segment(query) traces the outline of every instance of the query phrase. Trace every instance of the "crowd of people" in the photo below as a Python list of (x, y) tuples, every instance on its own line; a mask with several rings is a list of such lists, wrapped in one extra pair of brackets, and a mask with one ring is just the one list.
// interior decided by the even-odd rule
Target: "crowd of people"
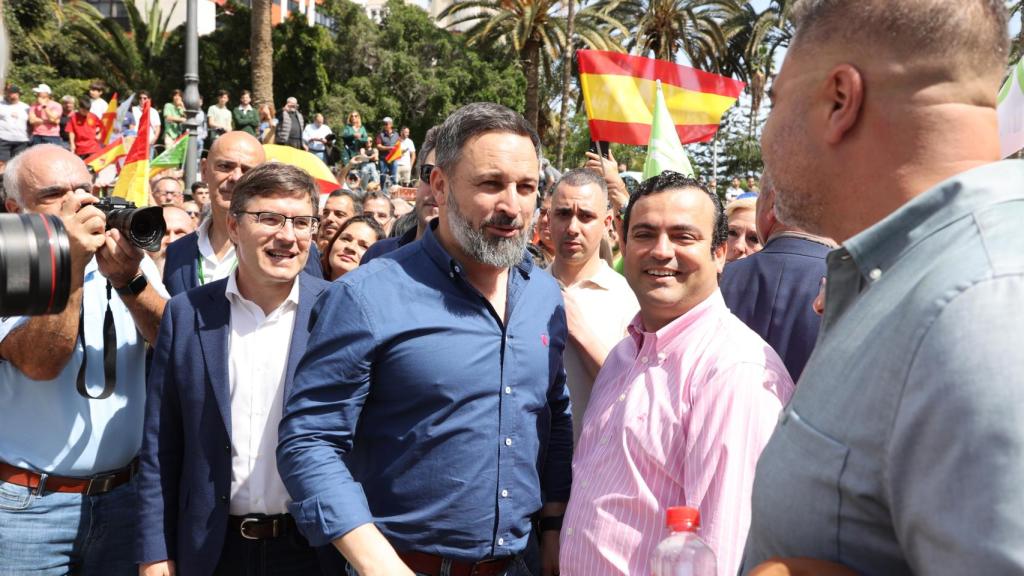
[[(364, 190), (372, 183), (386, 191), (395, 185), (412, 185), (415, 180), (416, 148), (408, 127), (396, 129), (392, 117), (383, 118), (380, 131), (373, 135), (364, 127), (358, 110), (350, 113), (340, 134), (335, 134), (322, 113), (311, 114), (311, 122), (299, 111), (297, 98), (289, 97), (279, 111), (267, 103), (254, 108), (251, 91), (243, 90), (238, 96), (238, 106), (231, 107), (231, 94), (219, 89), (216, 102), (203, 111), (201, 98), (196, 120), (200, 154), (209, 149), (220, 136), (232, 131), (242, 131), (257, 137), (262, 143), (285, 145), (311, 152), (342, 177), (351, 174), (352, 183)], [(100, 151), (103, 145), (103, 118), (108, 112), (108, 103), (103, 97), (107, 89), (102, 82), (93, 82), (82, 96), (66, 95), (57, 103), (48, 84), (40, 84), (32, 89), (35, 101), (31, 105), (21, 100), (21, 88), (11, 84), (6, 85), (0, 106), (0, 171), (9, 159), (31, 145), (49, 143), (62, 146), (84, 159)], [(114, 134), (130, 138), (137, 136), (143, 103), (150, 102), (149, 137), (154, 152), (171, 148), (185, 132), (187, 117), (182, 90), (174, 90), (162, 108), (155, 103), (147, 90), (139, 90), (132, 95), (132, 105), (127, 108), (112, 128)]]
[[(310, 174), (287, 163), (268, 162), (259, 126), (265, 120), (277, 141), (296, 146), (330, 138), (319, 118), (307, 127), (291, 101), (276, 124), (261, 111), (239, 126), (223, 93), (207, 115), (213, 139), (196, 185), (188, 191), (173, 173), (155, 176), (150, 191), (168, 226), (162, 249), (148, 255), (106, 225), (81, 156), (49, 137), (11, 152), (3, 178), (7, 211), (58, 215), (68, 231), (73, 281), (68, 307), (57, 315), (0, 319), (0, 574), (287, 574), (581, 576), (648, 575), (669, 506), (699, 509), (699, 534), (717, 556), (717, 575), (1010, 574), (1024, 573), (1022, 504), (1024, 357), (1016, 351), (1024, 286), (1024, 246), (1015, 231), (1024, 209), (1023, 164), (999, 159), (995, 96), (1009, 52), (1002, 2), (907, 0), (901, 12), (882, 0), (852, 3), (800, 0), (792, 6), (795, 34), (772, 90), (773, 108), (762, 138), (765, 171), (758, 183), (735, 180), (722, 196), (699, 180), (670, 171), (630, 184), (614, 159), (589, 152), (586, 165), (557, 174), (543, 166), (539, 136), (520, 114), (494, 103), (461, 106), (426, 134), (406, 178), (416, 182), (412, 203), (348, 184), (372, 143), (355, 112), (343, 131), (345, 186), (323, 197)], [(40, 123), (56, 123), (45, 95), (30, 114)], [(383, 146), (409, 138), (387, 121)]]

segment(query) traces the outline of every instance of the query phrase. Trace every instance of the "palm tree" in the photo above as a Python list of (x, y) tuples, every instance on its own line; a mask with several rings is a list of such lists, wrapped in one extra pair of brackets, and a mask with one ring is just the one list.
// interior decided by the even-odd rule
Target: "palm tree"
[(272, 0), (252, 0), (250, 49), (253, 99), (257, 107), (265, 103), (273, 104), (273, 52), (271, 10)]
[[(521, 63), (527, 81), (525, 118), (537, 129), (541, 104), (540, 92), (541, 74), (550, 79), (553, 65), (569, 47), (566, 19), (561, 16), (560, 0), (457, 0), (439, 15), (440, 20), (449, 19), (448, 27), (454, 29), (466, 24), (471, 25), (465, 34), (470, 45), (490, 45), (510, 51)], [(627, 33), (626, 27), (611, 15), (610, 9), (617, 5), (617, 0), (608, 3), (596, 4), (583, 8), (574, 18), (575, 32), (584, 46), (596, 49), (621, 51), (620, 37)]]
[(63, 15), (66, 19), (67, 31), (75, 37), (96, 60), (110, 84), (126, 86), (132, 89), (143, 89), (154, 90), (159, 83), (162, 73), (157, 64), (165, 48), (170, 16), (176, 6), (176, 2), (164, 17), (158, 2), (151, 3), (146, 19), (142, 17), (134, 0), (125, 0), (124, 5), (128, 18), (128, 27), (126, 31), (114, 19), (104, 18), (98, 10), (85, 2), (71, 2), (63, 5)]
[(1017, 37), (1012, 40), (1011, 53), (1011, 60), (1015, 62), (1022, 57), (1022, 52), (1024, 52), (1024, 0), (1010, 0), (1007, 5), (1010, 13), (1010, 18), (1019, 17), (1021, 21), (1021, 27), (1018, 32)]
[(710, 71), (719, 71), (721, 57), (727, 51), (727, 37), (719, 24), (735, 9), (735, 0), (633, 0), (623, 5), (622, 10), (630, 22), (635, 23), (633, 37), (628, 47), (640, 55), (674, 62), (677, 52), (683, 51), (695, 67)]
[(751, 106), (748, 138), (753, 139), (759, 119), (759, 112), (762, 105), (768, 80), (774, 72), (774, 61), (777, 50), (791, 41), (792, 31), (787, 19), (788, 0), (774, 0), (760, 13), (748, 2), (735, 8), (722, 25), (723, 32), (728, 39), (728, 50), (721, 63), (722, 74), (737, 76), (747, 84), (747, 90), (751, 98)]
[[(568, 112), (572, 74), (573, 48), (565, 51), (563, 63), (563, 71), (561, 101), (561, 107), (558, 128), (558, 136), (556, 148), (556, 165), (560, 171), (563, 166), (565, 141), (567, 136)], [(567, 32), (568, 44), (572, 47), (575, 25), (575, 0), (567, 0)]]

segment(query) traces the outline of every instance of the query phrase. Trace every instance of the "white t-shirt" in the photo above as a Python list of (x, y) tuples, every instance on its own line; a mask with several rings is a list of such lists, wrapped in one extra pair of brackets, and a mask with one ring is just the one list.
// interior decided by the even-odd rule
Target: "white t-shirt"
[(406, 139), (400, 140), (402, 151), (400, 158), (396, 161), (396, 165), (401, 166), (412, 165), (412, 155), (416, 150), (415, 143), (409, 138)]
[(91, 101), (90, 108), (90, 112), (97, 116), (98, 118), (102, 119), (108, 107), (108, 103), (102, 98), (98, 98)]
[(26, 142), (30, 139), (27, 125), (28, 117), (29, 105), (20, 101), (14, 104), (10, 104), (3, 100), (0, 104), (0, 140), (10, 142)]

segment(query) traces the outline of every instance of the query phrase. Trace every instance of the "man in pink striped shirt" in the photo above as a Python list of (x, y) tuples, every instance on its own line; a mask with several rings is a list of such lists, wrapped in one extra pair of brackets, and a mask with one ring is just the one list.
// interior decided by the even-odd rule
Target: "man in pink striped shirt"
[(640, 304), (640, 312), (628, 328), (629, 335), (612, 350), (596, 379), (573, 463), (573, 487), (561, 535), (560, 570), (561, 576), (648, 575), (653, 548), (666, 536), (665, 511), (670, 506), (688, 505), (701, 511), (700, 535), (717, 554), (719, 576), (737, 573), (750, 521), (751, 490), (756, 461), (774, 428), (779, 412), (793, 392), (793, 383), (777, 354), (727, 309), (717, 286), (718, 263), (725, 258), (726, 224), (720, 200), (694, 180), (670, 171), (647, 181), (632, 196), (624, 218), (623, 248), (625, 275)]

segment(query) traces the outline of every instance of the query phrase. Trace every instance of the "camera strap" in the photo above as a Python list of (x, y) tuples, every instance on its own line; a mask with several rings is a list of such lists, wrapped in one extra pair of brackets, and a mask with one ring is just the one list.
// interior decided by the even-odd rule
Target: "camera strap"
[(103, 327), (103, 347), (105, 383), (102, 391), (96, 396), (90, 395), (86, 387), (85, 376), (87, 356), (87, 351), (84, 332), (84, 303), (80, 312), (79, 331), (79, 337), (83, 350), (83, 355), (76, 383), (77, 391), (83, 398), (101, 400), (111, 396), (116, 386), (116, 362), (117, 348), (116, 329), (110, 304), (112, 286), (108, 280), (106, 287), (107, 295), (107, 302)]

